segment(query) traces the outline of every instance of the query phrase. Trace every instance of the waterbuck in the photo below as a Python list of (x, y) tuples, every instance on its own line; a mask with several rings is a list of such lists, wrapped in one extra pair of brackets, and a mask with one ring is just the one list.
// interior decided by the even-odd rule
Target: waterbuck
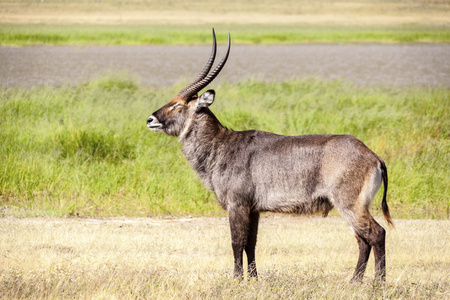
[(228, 35), (228, 48), (226, 54), (214, 70), (210, 73), (216, 54), (216, 40), (213, 28), (213, 44), (210, 57), (202, 71), (195, 80), (184, 88), (167, 104), (152, 114), (147, 121), (148, 128), (155, 132), (160, 132), (177, 137), (182, 144), (182, 152), (207, 187), (212, 190), (221, 206), (228, 212), (234, 258), (234, 276), (243, 279), (243, 251), (247, 255), (249, 277), (257, 276), (255, 260), (255, 250), (260, 212), (278, 212), (296, 214), (308, 214), (321, 213), (325, 216), (334, 206), (350, 226), (356, 237), (359, 247), (359, 257), (352, 280), (360, 281), (364, 274), (371, 249), (374, 248), (376, 277), (385, 280), (385, 231), (374, 219), (369, 212), (368, 208), (383, 182), (384, 188), (382, 203), (382, 211), (388, 223), (392, 224), (386, 199), (388, 180), (386, 166), (382, 159), (359, 140), (349, 135), (316, 135), (284, 136), (256, 130), (240, 131), (229, 130), (222, 125), (209, 108), (215, 98), (215, 92), (211, 90), (206, 91), (199, 97), (198, 92), (207, 86), (219, 73), (225, 64), (230, 53), (230, 35)]

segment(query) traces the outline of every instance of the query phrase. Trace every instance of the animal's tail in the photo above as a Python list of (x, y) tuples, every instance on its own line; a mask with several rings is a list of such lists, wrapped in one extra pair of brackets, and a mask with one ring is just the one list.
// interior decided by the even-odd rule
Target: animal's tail
[(382, 172), (382, 177), (384, 188), (383, 192), (382, 205), (382, 211), (384, 216), (390, 227), (394, 227), (394, 225), (391, 217), (389, 212), (389, 208), (386, 200), (387, 196), (388, 182), (388, 175), (386, 166), (383, 160), (380, 159), (381, 168)]

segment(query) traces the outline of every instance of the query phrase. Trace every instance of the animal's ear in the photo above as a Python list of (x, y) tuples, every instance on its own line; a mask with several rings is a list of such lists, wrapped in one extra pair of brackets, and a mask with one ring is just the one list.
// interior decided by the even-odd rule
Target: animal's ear
[(196, 111), (199, 111), (201, 108), (210, 106), (213, 102), (215, 97), (215, 91), (213, 90), (209, 90), (207, 91), (201, 95), (196, 104)]

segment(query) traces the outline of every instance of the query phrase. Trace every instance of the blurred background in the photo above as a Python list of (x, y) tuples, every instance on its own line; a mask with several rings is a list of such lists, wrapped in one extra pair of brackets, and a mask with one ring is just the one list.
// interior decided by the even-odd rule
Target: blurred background
[(2, 0), (0, 4), (0, 140), (0, 213), (22, 215), (113, 215), (142, 216), (165, 215), (225, 215), (211, 193), (204, 189), (182, 157), (177, 140), (149, 132), (144, 123), (152, 112), (166, 103), (202, 69), (211, 51), (211, 28), (215, 28), (219, 45), (217, 60), (224, 54), (228, 32), (232, 42), (229, 60), (219, 76), (208, 88), (215, 88), (219, 97), (212, 108), (224, 125), (235, 130), (258, 129), (289, 135), (316, 133), (354, 134), (386, 160), (390, 174), (389, 202), (396, 217), (429, 217), (448, 218), (450, 209), (449, 105), (450, 69), (450, 1), (370, 1), (366, 0), (270, 1), (154, 1), (136, 0), (124, 1)]
[[(6, 85), (65, 84), (90, 79), (109, 70), (133, 73), (144, 86), (170, 86), (179, 81), (187, 82), (202, 65), (209, 55), (212, 26), (216, 29), (219, 44), (225, 44), (227, 33), (231, 32), (233, 48), (229, 64), (217, 81), (225, 79), (236, 81), (255, 77), (267, 80), (314, 76), (327, 79), (346, 78), (359, 84), (428, 85), (450, 83), (450, 53), (448, 43), (450, 39), (450, 1), (356, 1), (350, 0), (328, 1), (203, 1), (75, 1), (7, 1), (0, 2), (0, 44), (10, 46), (72, 45), (87, 46), (82, 48), (3, 48), (0, 52), (1, 84)], [(162, 47), (134, 47), (98, 48), (99, 45), (149, 45)], [(276, 47), (245, 47), (251, 45)], [(164, 47), (168, 45), (192, 47)]]
[(81, 0), (77, 1), (49, 0), (34, 1), (30, 0), (3, 0), (1, 6), (1, 15), (2, 23), (59, 24), (132, 24), (187, 25), (234, 24), (289, 25), (323, 25), (346, 26), (350, 25), (365, 26), (398, 26), (407, 25), (448, 26), (449, 20), (448, 12), (449, 6), (448, 1), (428, 1), (424, 0), (408, 1), (401, 0), (395, 1), (381, 0), (377, 1), (361, 0), (327, 0), (305, 1), (281, 0), (276, 2), (267, 0), (253, 1), (221, 1), (215, 0), (205, 1), (151, 1), (139, 0), (121, 1), (109, 0), (97, 1)]
[[(450, 239), (450, 0), (435, 0), (297, 0), (203, 0), (199, 1), (149, 0), (0, 0), (0, 298), (14, 299), (71, 298), (115, 299), (196, 299), (201, 298), (248, 299), (380, 299), (443, 299), (449, 296)], [(344, 220), (333, 209), (327, 219), (263, 214), (257, 250), (260, 280), (237, 284), (230, 275), (232, 259), (228, 221), (213, 193), (205, 189), (182, 155), (178, 139), (152, 132), (145, 126), (148, 117), (173, 97), (199, 73), (210, 56), (213, 26), (218, 38), (217, 62), (224, 55), (228, 32), (233, 46), (226, 66), (207, 88), (216, 90), (216, 100), (210, 108), (225, 127), (235, 130), (257, 129), (285, 135), (320, 134), (353, 134), (386, 161), (389, 177), (388, 204), (397, 229), (387, 231), (388, 275), (386, 285), (373, 280), (373, 262), (369, 262), (364, 284), (348, 284), (358, 248)], [(370, 212), (385, 226), (380, 208), (381, 192), (377, 193)]]

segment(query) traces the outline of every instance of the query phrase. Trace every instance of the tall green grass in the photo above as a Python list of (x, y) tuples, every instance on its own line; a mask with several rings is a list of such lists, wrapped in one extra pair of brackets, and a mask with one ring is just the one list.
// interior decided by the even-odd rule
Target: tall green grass
[[(0, 202), (3, 212), (12, 209), (16, 214), (33, 215), (85, 215), (108, 216), (116, 215), (138, 216), (161, 215), (218, 215), (222, 213), (212, 194), (204, 189), (183, 158), (176, 138), (150, 132), (146, 127), (146, 119), (154, 111), (169, 101), (183, 86), (179, 85), (166, 89), (143, 88), (135, 81), (127, 77), (110, 75), (76, 86), (30, 88), (1, 88), (0, 93)], [(218, 95), (212, 109), (225, 126), (237, 130), (254, 128), (289, 135), (320, 133), (352, 134), (359, 138), (386, 161), (390, 178), (388, 200), (394, 217), (448, 217), (450, 204), (449, 195), (450, 95), (448, 87), (420, 87), (400, 89), (377, 87), (358, 87), (346, 82), (306, 79), (274, 83), (251, 81), (213, 85)], [(373, 207), (379, 207), (379, 195)]]
[(222, 35), (225, 40), (227, 32), (232, 32), (233, 43), (240, 44), (276, 44), (315, 43), (342, 43), (365, 42), (401, 43), (408, 42), (450, 42), (450, 32), (447, 26), (423, 25), (381, 26), (342, 26), (320, 25), (222, 25), (218, 24), (212, 25), (98, 25), (86, 24), (82, 25), (40, 24), (0, 24), (0, 45), (26, 46), (33, 45), (173, 45), (210, 44), (210, 35), (205, 33), (212, 27), (216, 27), (218, 36)]

